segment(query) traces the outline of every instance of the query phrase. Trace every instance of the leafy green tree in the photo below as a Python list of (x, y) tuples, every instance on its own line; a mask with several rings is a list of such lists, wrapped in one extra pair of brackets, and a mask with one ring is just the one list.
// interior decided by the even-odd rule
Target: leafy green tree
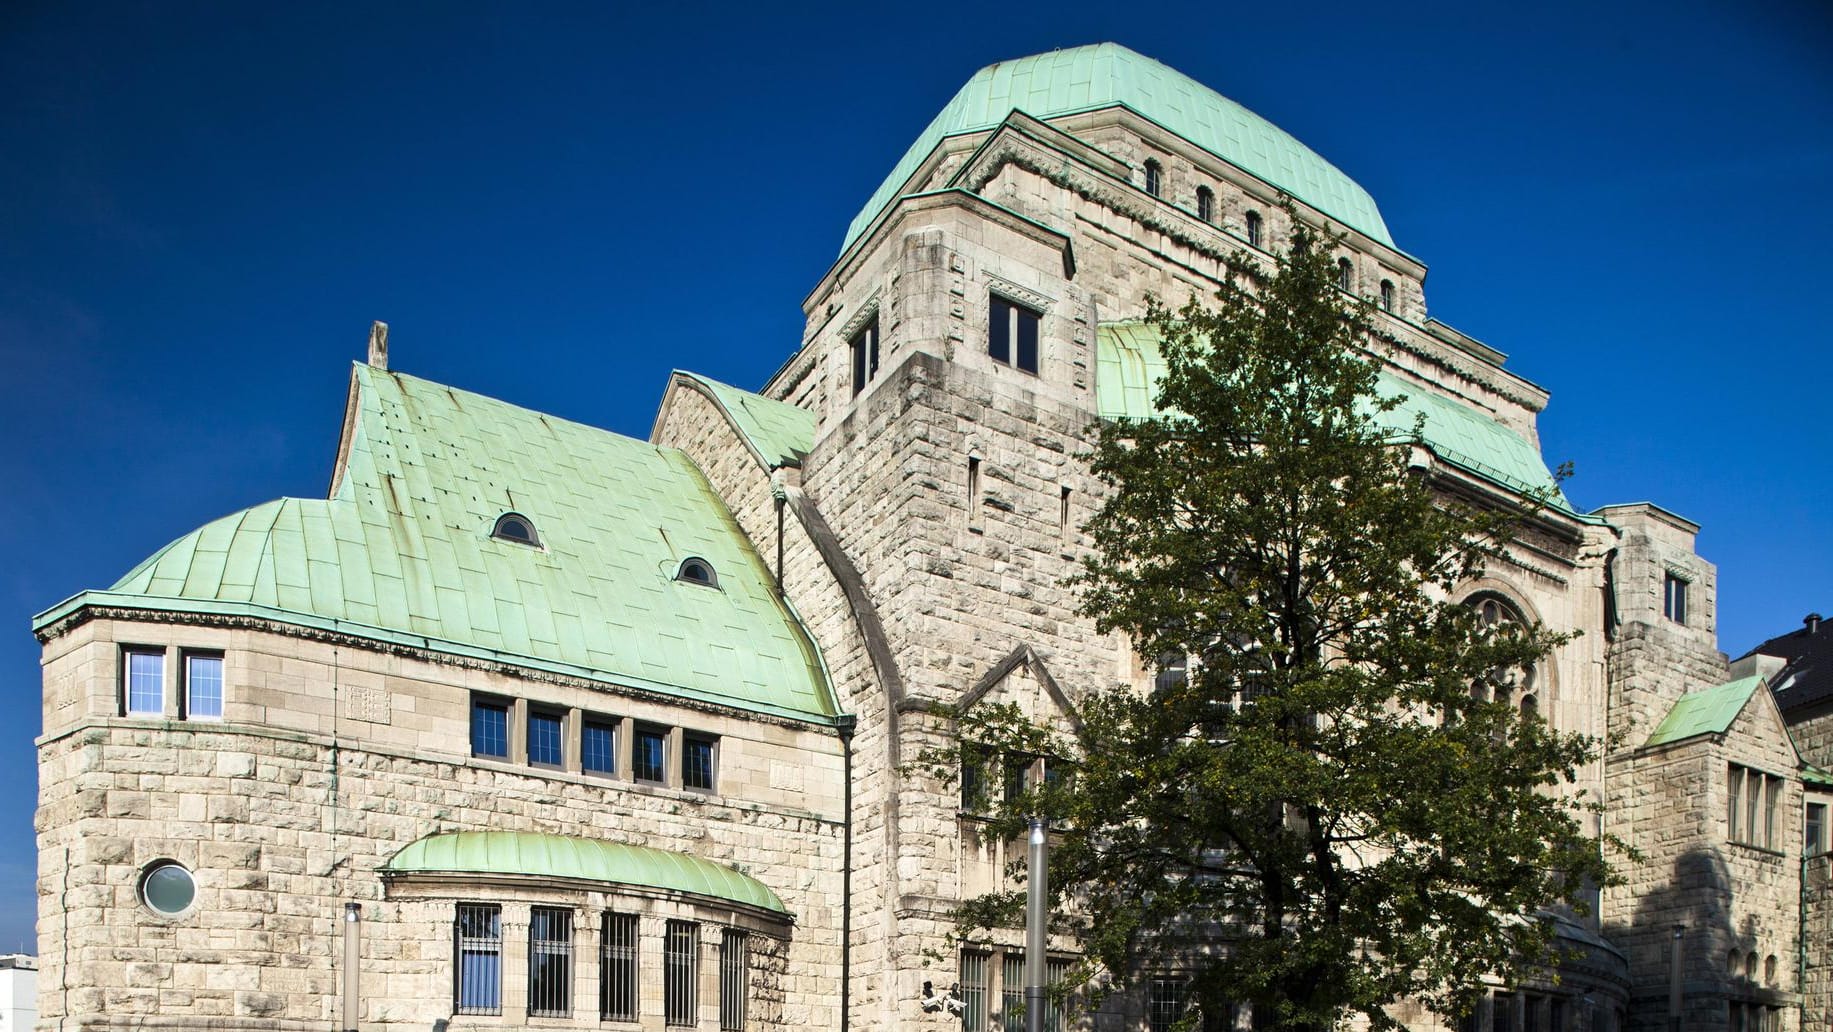
[[(1486, 622), (1458, 595), (1544, 499), (1452, 500), (1409, 461), (1419, 432), (1396, 434), (1379, 419), (1402, 399), (1378, 396), (1378, 349), (1366, 307), (1337, 290), (1332, 239), (1300, 228), (1291, 256), (1273, 269), (1239, 253), (1215, 306), (1153, 307), (1166, 365), (1154, 418), (1105, 424), (1090, 458), (1108, 493), (1089, 529), (1097, 548), (1078, 579), (1083, 609), (1103, 632), (1121, 630), (1159, 668), (1155, 687), (1099, 690), (1082, 702), (1075, 741), (1058, 741), (1004, 709), (962, 716), (970, 758), (992, 747), (1073, 758), (1075, 776), (1008, 797), (989, 832), (1011, 835), (1028, 812), (1047, 812), (1058, 829), (1049, 866), (1063, 926), (1079, 935), (1091, 962), (1123, 984), (1164, 969), (1190, 973), (1190, 996), (1212, 1016), (1228, 1001), (1250, 1004), (1257, 1028), (1321, 1031), (1359, 1012), (1378, 1029), (1395, 1027), (1383, 1007), (1406, 996), (1452, 1016), (1472, 1006), (1483, 977), (1546, 962), (1554, 939), (1545, 911), (1609, 877), (1600, 844), (1580, 828), (1589, 803), (1567, 786), (1595, 752), (1594, 740), (1559, 732), (1513, 705), (1507, 689), (1564, 639), (1534, 624)], [(1015, 897), (980, 899), (964, 909), (965, 924), (1012, 921)]]

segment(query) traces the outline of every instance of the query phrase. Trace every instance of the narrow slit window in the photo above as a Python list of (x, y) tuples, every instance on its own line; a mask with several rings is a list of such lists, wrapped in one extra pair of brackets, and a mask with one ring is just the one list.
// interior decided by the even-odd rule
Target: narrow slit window
[(609, 1021), (638, 1021), (638, 917), (634, 914), (623, 914), (607, 911), (603, 916), (603, 930), (601, 941), (600, 1018)]
[(1262, 246), (1263, 228), (1261, 215), (1254, 211), (1248, 211), (1245, 216), (1245, 226), (1248, 243), (1252, 246), (1258, 248)]
[(1197, 206), (1197, 214), (1200, 220), (1207, 222), (1214, 222), (1214, 196), (1213, 191), (1206, 187), (1199, 187), (1196, 192)]
[(1162, 167), (1158, 161), (1149, 159), (1144, 164), (1144, 180), (1146, 192), (1155, 197), (1161, 196), (1162, 188)]
[(968, 528), (976, 531), (980, 529), (981, 490), (980, 481), (980, 458), (970, 456), (968, 460), (967, 477), (967, 504)]
[(541, 547), (531, 520), (521, 514), (510, 512), (499, 517), (492, 532), (494, 538), (534, 547)]
[(573, 963), (573, 913), (568, 909), (536, 906), (530, 910), (528, 993), (530, 1017), (567, 1017), (571, 1010)]
[(1379, 298), (1380, 308), (1385, 312), (1393, 313), (1395, 305), (1395, 290), (1393, 282), (1383, 279), (1380, 284), (1379, 291)]
[(850, 340), (849, 348), (852, 370), (852, 393), (856, 396), (863, 391), (868, 382), (876, 376), (879, 364), (879, 324), (875, 314)]
[(1352, 291), (1353, 275), (1353, 266), (1348, 258), (1339, 258), (1337, 265), (1337, 285), (1340, 290), (1347, 292)]
[(1059, 537), (1067, 539), (1073, 529), (1071, 522), (1071, 488), (1063, 485), (1060, 489), (1060, 500), (1058, 530)]

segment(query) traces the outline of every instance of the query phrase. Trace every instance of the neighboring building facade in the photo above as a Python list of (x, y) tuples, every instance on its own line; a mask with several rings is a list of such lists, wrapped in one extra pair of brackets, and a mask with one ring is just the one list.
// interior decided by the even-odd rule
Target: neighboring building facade
[(36, 1027), (36, 989), (37, 969), (35, 957), (26, 955), (0, 956), (0, 1032), (29, 1032)]
[[(80, 594), (36, 618), (45, 653), (39, 885), (47, 1028), (1008, 1028), (1016, 999), (1017, 931), (957, 948), (950, 912), (959, 900), (1002, 884), (1006, 846), (980, 842), (955, 790), (911, 764), (953, 733), (933, 705), (1004, 701), (1068, 727), (1085, 692), (1152, 676), (1122, 639), (1096, 633), (1067, 590), (1101, 486), (1077, 460), (1099, 419), (1148, 413), (1159, 359), (1145, 300), (1208, 295), (1238, 249), (1272, 261), (1290, 237), (1282, 193), (1303, 219), (1339, 232), (1343, 289), (1373, 301), (1399, 428), (1426, 418), (1418, 461), (1450, 497), (1507, 502), (1535, 492), (1551, 501), (1465, 599), (1491, 613), (1581, 633), (1520, 683), (1516, 701), (1563, 729), (1610, 738), (1611, 749), (1572, 789), (1607, 804), (1599, 826), (1643, 851), (1591, 912), (1556, 915), (1569, 953), (1558, 969), (1501, 986), (1464, 1025), (1481, 1032), (1582, 1032), (1666, 1026), (1671, 1002), (1691, 1029), (1796, 1029), (1804, 768), (1761, 678), (1734, 679), (1715, 643), (1715, 570), (1694, 552), (1695, 525), (1648, 504), (1573, 511), (1539, 457), (1535, 425), (1547, 393), (1504, 369), (1502, 354), (1426, 316), (1423, 264), (1396, 248), (1367, 192), (1276, 127), (1160, 64), (1109, 43), (1001, 63), (976, 74), (913, 145), (848, 230), (841, 255), (808, 296), (802, 346), (757, 394), (677, 372), (647, 444), (388, 371), (381, 340), (355, 371), (329, 499), (272, 501), (183, 536), (107, 590)], [(1074, 1027), (1158, 1030), (1176, 1015), (1178, 973), (1150, 972)], [(1400, 1007), (1410, 1028), (1440, 1027), (1427, 1011)]]

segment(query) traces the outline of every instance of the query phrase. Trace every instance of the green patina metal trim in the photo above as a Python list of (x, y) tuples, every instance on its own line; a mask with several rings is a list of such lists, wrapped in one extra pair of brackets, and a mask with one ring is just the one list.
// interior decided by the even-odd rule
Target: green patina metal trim
[[(1567, 501), (1534, 445), (1482, 413), (1383, 371), (1376, 389), (1384, 396), (1402, 396), (1405, 400), (1395, 410), (1371, 414), (1383, 427), (1398, 435), (1412, 435), (1417, 416), (1425, 417), (1422, 443), (1444, 462), (1520, 494), (1544, 495), (1549, 505), (1567, 516), (1591, 522), (1603, 521), (1578, 514)], [(1097, 405), (1100, 416), (1107, 420), (1149, 418), (1159, 413), (1155, 403), (1157, 384), (1166, 369), (1156, 329), (1141, 321), (1102, 323), (1097, 330)]]
[(542, 833), (492, 831), (443, 833), (420, 839), (403, 848), (381, 868), (385, 875), (434, 874), (446, 873), (561, 878), (675, 891), (755, 907), (789, 917), (789, 912), (775, 892), (759, 881), (730, 868), (689, 855), (642, 846)]
[[(814, 645), (781, 603), (768, 570), (711, 486), (683, 453), (406, 376), (357, 365), (353, 425), (335, 497), (323, 500), (285, 498), (232, 514), (180, 538), (132, 570), (104, 595), (81, 596), (38, 618), (39, 629), (76, 603), (133, 597), (130, 607), (209, 613), (224, 605), (260, 617), (508, 662), (770, 713), (826, 722), (840, 711)], [(531, 519), (542, 547), (493, 539), (489, 531), (506, 510)], [(682, 558), (705, 558), (719, 573), (717, 590), (673, 580)]]
[(1113, 43), (1101, 43), (997, 63), (978, 71), (922, 132), (852, 222), (840, 250), (844, 252), (897, 196), (917, 169), (945, 138), (993, 129), (1015, 109), (1042, 120), (1122, 105), (1339, 221), (1390, 247), (1394, 244), (1372, 198), (1362, 187), (1283, 130), (1206, 86), (1158, 62)]
[(1725, 733), (1756, 691), (1764, 682), (1762, 677), (1753, 675), (1702, 690), (1685, 694), (1675, 702), (1671, 709), (1646, 742), (1647, 747), (1669, 744), (1702, 735)]
[(812, 448), (816, 425), (814, 413), (791, 404), (746, 391), (692, 372), (676, 370), (676, 374), (699, 384), (711, 394), (751, 445), (764, 459), (771, 469), (800, 466)]

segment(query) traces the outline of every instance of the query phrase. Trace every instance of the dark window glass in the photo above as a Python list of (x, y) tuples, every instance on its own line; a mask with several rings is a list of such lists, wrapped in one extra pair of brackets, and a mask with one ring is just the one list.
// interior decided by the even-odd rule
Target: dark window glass
[(1155, 681), (1155, 690), (1162, 692), (1174, 689), (1185, 684), (1188, 678), (1188, 660), (1186, 654), (1181, 652), (1166, 652), (1158, 657)]
[(1200, 187), (1197, 191), (1197, 215), (1203, 222), (1214, 222), (1214, 193), (1206, 187)]
[(853, 375), (853, 394), (858, 395), (878, 371), (879, 354), (878, 322), (875, 315), (851, 340), (849, 346)]
[(1390, 312), (1394, 310), (1395, 295), (1393, 282), (1384, 279), (1380, 284), (1380, 306), (1383, 311)]
[(600, 1016), (602, 1020), (633, 1021), (638, 1020), (638, 919), (636, 915), (606, 912), (603, 917), (603, 931), (601, 942)]
[(637, 729), (633, 744), (633, 773), (636, 780), (658, 783), (666, 782), (666, 734), (658, 729)]
[(1804, 850), (1807, 855), (1817, 855), (1826, 851), (1827, 819), (1827, 805), (1818, 803), (1808, 803), (1806, 807), (1806, 814), (1804, 834)]
[(1162, 171), (1158, 161), (1148, 160), (1145, 164), (1145, 191), (1156, 197), (1161, 195), (1162, 183)]
[(670, 920), (665, 926), (664, 959), (665, 1023), (670, 1026), (693, 1026), (698, 1024), (697, 1003), (698, 959), (698, 927), (696, 923)]
[(581, 741), (581, 768), (589, 773), (616, 774), (615, 726), (605, 722), (587, 721), (582, 728)]
[(1004, 761), (1003, 776), (1004, 797), (1008, 802), (1017, 801), (1022, 797), (1030, 785), (1033, 757), (1017, 754), (1008, 754)]
[(1516, 998), (1513, 994), (1503, 993), (1495, 993), (1492, 1002), (1492, 1032), (1516, 1032)]
[(1259, 248), (1262, 244), (1262, 219), (1259, 213), (1251, 211), (1246, 213), (1245, 224), (1249, 245)]
[(743, 1032), (746, 1022), (749, 982), (748, 938), (745, 932), (728, 928), (723, 933), (720, 948), (720, 994), (719, 999), (721, 1032)]
[(1151, 1032), (1169, 1032), (1184, 1014), (1187, 1004), (1187, 982), (1182, 978), (1154, 978), (1150, 985), (1148, 1003), (1148, 1021)]
[(961, 778), (961, 809), (970, 812), (978, 812), (985, 808), (987, 801), (987, 765), (991, 758), (986, 748), (969, 744), (963, 751)]
[(506, 759), (509, 755), (508, 728), (508, 703), (492, 700), (474, 699), (472, 703), (471, 724), (471, 743), (474, 756)]
[(682, 563), (678, 573), (678, 579), (702, 585), (712, 586), (716, 585), (716, 577), (710, 564), (701, 559), (688, 559)]
[(517, 514), (506, 514), (497, 521), (492, 535), (499, 539), (530, 545), (538, 545), (538, 540), (533, 530), (532, 523)]
[(1041, 314), (1000, 297), (991, 298), (989, 321), (989, 355), (996, 360), (1033, 374), (1038, 373), (1038, 348)]
[(1664, 614), (1667, 618), (1683, 624), (1687, 623), (1687, 594), (1688, 582), (1670, 573), (1665, 576), (1664, 587)]
[(480, 904), (459, 904), (456, 913), (454, 936), (455, 963), (454, 970), (454, 1000), (456, 1014), (501, 1014), (501, 982), (502, 940), (500, 906)]
[(1353, 273), (1352, 264), (1347, 258), (1340, 258), (1337, 265), (1337, 285), (1339, 289), (1347, 292), (1351, 290)]
[(688, 737), (683, 740), (683, 787), (690, 789), (712, 791), (714, 786), (715, 743), (712, 739)]
[(562, 717), (558, 714), (531, 710), (528, 717), (528, 759), (531, 764), (557, 767), (562, 764)]
[(569, 909), (532, 907), (530, 916), (528, 991), (530, 1016), (564, 1017), (569, 1015), (572, 990), (572, 913)]

